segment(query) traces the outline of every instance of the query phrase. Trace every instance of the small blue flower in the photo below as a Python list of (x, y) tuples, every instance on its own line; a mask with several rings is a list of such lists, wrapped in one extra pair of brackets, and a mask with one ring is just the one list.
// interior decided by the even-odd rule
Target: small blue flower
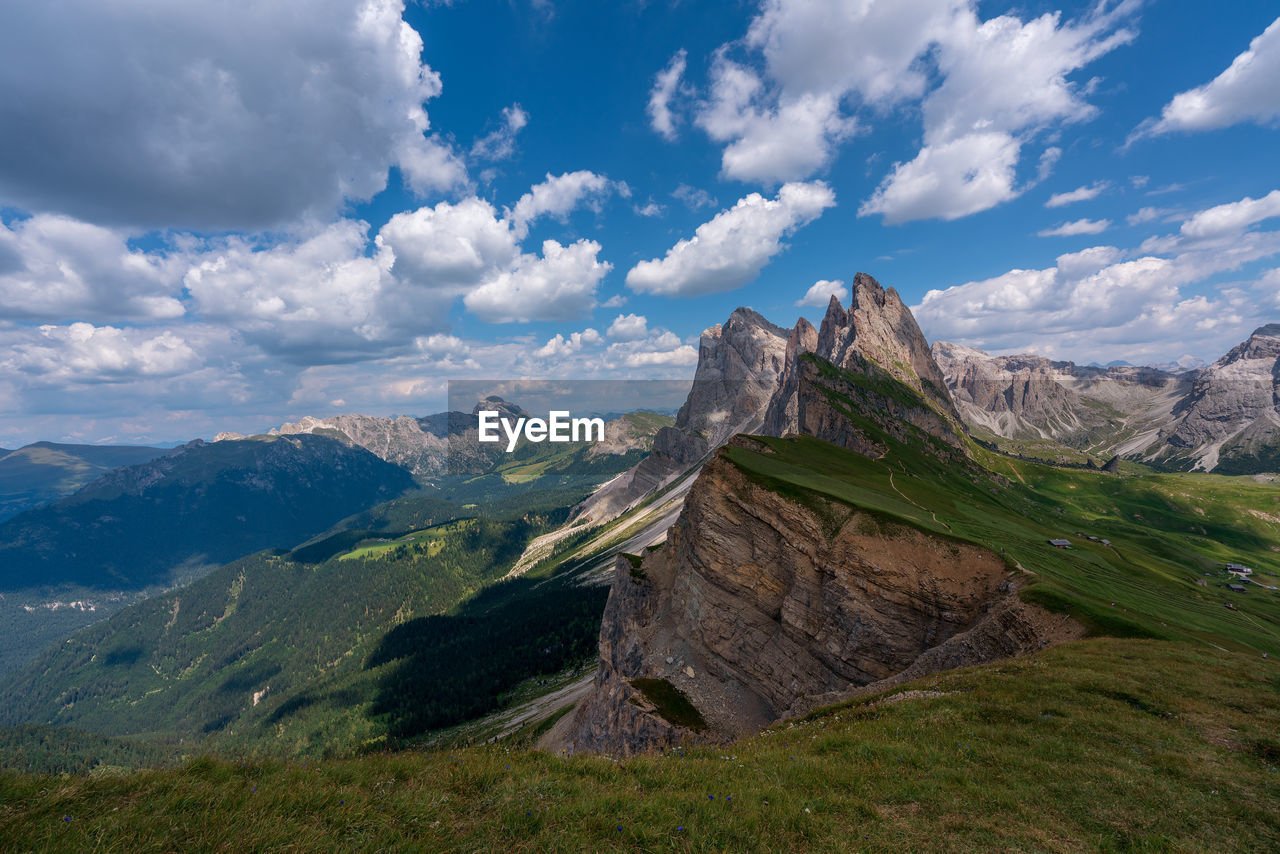
[(65, 816), (64, 817), (64, 822), (68, 822), (72, 819), (71, 818), (69, 815)]

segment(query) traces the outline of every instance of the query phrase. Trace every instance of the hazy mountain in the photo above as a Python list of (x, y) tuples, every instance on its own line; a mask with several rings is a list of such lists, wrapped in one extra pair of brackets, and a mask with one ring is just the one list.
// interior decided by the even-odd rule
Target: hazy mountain
[(37, 442), (12, 451), (0, 449), (0, 520), (71, 494), (104, 473), (114, 468), (146, 462), (164, 454), (167, 450), (153, 447), (59, 444), (48, 442)]
[(98, 589), (131, 589), (166, 580), (183, 563), (219, 564), (265, 547), (289, 547), (364, 508), (399, 495), (415, 485), (407, 470), (384, 462), (368, 452), (322, 436), (290, 436), (204, 444), (198, 440), (147, 463), (116, 469), (55, 504), (25, 512), (0, 524), (0, 590), (72, 583)]

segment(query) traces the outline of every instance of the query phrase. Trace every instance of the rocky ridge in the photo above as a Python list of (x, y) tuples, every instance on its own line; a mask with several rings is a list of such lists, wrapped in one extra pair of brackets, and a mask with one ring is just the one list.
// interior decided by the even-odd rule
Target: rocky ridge
[(945, 342), (934, 343), (932, 350), (962, 418), (973, 429), (1012, 439), (1047, 439), (1103, 456), (1115, 455), (1176, 469), (1248, 474), (1280, 468), (1280, 323), (1262, 327), (1211, 366), (1173, 372), (1158, 368), (1126, 366), (1080, 366), (1031, 354), (993, 357), (979, 350)]
[[(550, 736), (546, 745), (569, 750), (629, 754), (696, 740), (724, 741), (757, 731), (780, 718), (799, 715), (865, 686), (906, 680), (953, 667), (1024, 653), (1080, 634), (1072, 622), (1021, 602), (1016, 595), (1019, 579), (995, 552), (945, 539), (844, 506), (801, 504), (752, 481), (720, 452), (703, 468), (665, 545), (637, 560), (621, 555), (602, 624), (599, 668), (589, 697)], [(674, 723), (671, 708), (650, 686), (665, 684), (682, 694), (702, 718), (702, 726)], [(754, 440), (739, 437), (730, 444), (755, 445)]]

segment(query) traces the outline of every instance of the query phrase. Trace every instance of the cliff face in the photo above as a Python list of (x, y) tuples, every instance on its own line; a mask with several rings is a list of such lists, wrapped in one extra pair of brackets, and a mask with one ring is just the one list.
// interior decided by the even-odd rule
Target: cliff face
[(636, 502), (662, 488), (736, 434), (760, 430), (769, 401), (776, 390), (785, 359), (788, 331), (776, 326), (749, 308), (736, 309), (725, 324), (710, 327), (701, 335), (698, 364), (690, 394), (677, 415), (675, 425), (662, 428), (654, 438), (652, 454), (635, 467), (604, 486), (579, 506), (574, 517), (583, 520), (600, 521), (612, 518)]
[(1276, 470), (1280, 465), (1280, 323), (1262, 327), (1212, 365), (1199, 371), (1189, 393), (1174, 410), (1175, 421), (1159, 436), (1163, 445), (1147, 451), (1156, 458), (1189, 459), (1195, 468), (1235, 473)]
[[(723, 740), (759, 730), (780, 717), (801, 713), (857, 687), (1029, 651), (1071, 634), (1070, 623), (1023, 604), (1015, 596), (1016, 583), (1003, 561), (989, 550), (937, 537), (842, 505), (801, 504), (753, 482), (720, 453), (704, 467), (664, 548), (648, 552), (638, 566), (621, 557), (600, 633), (600, 664), (593, 691), (558, 734), (561, 747), (628, 754), (689, 740)], [(653, 689), (664, 684), (682, 694), (705, 722), (700, 729), (669, 699), (673, 692)]]

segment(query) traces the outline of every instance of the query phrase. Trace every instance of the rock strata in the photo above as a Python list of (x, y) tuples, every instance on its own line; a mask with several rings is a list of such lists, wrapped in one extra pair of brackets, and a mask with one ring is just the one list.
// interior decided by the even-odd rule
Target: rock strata
[[(568, 749), (629, 754), (694, 740), (725, 740), (753, 732), (782, 717), (802, 713), (818, 701), (901, 674), (919, 675), (1034, 650), (1071, 633), (1070, 624), (1020, 602), (1016, 596), (1017, 579), (999, 556), (986, 549), (934, 536), (839, 504), (817, 509), (788, 499), (752, 481), (720, 453), (704, 467), (665, 546), (636, 562), (620, 556), (600, 635), (600, 664), (592, 694), (554, 735), (551, 743)], [(699, 728), (672, 722), (673, 710), (650, 696), (636, 680), (664, 682), (684, 695), (706, 724)], [(840, 520), (835, 533), (828, 530), (832, 516)]]

